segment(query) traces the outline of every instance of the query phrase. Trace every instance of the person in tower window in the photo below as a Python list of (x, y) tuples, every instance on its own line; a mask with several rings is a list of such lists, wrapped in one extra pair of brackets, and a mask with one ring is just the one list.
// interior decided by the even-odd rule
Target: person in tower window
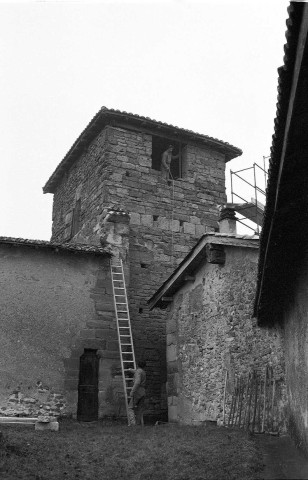
[(174, 148), (173, 145), (169, 145), (169, 147), (163, 153), (161, 159), (161, 172), (163, 177), (167, 180), (171, 177), (172, 177), (170, 169), (171, 161), (179, 158), (179, 154), (175, 155), (172, 154)]

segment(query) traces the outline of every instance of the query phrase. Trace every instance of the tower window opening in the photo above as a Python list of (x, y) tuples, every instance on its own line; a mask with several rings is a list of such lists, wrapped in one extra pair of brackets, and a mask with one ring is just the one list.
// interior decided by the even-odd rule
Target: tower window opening
[(176, 141), (152, 135), (152, 169), (159, 171), (161, 170), (161, 162), (163, 153), (167, 150), (170, 145), (174, 146), (173, 147), (172, 155), (179, 158), (174, 158), (171, 160), (170, 171), (170, 179), (175, 179), (182, 178), (182, 149), (183, 145)]

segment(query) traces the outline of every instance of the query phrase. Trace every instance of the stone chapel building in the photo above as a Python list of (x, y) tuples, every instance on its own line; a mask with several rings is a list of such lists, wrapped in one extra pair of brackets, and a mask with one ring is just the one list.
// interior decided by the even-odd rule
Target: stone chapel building
[[(84, 130), (44, 186), (43, 192), (54, 194), (52, 226), (52, 242), (79, 243), (96, 246), (103, 246), (108, 242), (102, 226), (109, 206), (124, 209), (130, 216), (128, 248), (125, 257), (129, 302), (136, 358), (146, 359), (148, 380), (147, 397), (149, 415), (163, 416), (167, 411), (166, 384), (165, 311), (150, 312), (147, 303), (148, 299), (181, 261), (204, 233), (214, 231), (217, 226), (219, 206), (226, 203), (225, 182), (225, 163), (242, 154), (239, 149), (223, 141), (137, 115), (103, 107)], [(173, 145), (173, 153), (176, 158), (172, 159), (170, 179), (163, 177), (161, 170), (161, 157), (169, 145)], [(110, 291), (100, 296), (100, 302), (105, 305), (110, 303)], [(118, 355), (116, 347), (114, 355)]]

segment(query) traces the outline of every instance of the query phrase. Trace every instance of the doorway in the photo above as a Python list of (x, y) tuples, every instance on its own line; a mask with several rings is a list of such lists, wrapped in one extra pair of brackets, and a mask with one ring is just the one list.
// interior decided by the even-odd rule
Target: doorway
[(97, 350), (91, 349), (84, 349), (84, 352), (80, 358), (79, 379), (78, 390), (77, 420), (87, 422), (98, 420), (98, 382), (99, 358), (97, 354)]

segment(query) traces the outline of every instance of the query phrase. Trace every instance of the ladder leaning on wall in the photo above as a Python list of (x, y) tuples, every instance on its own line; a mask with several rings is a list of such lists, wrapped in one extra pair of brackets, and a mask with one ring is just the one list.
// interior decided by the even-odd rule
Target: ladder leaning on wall
[(133, 378), (129, 374), (129, 369), (136, 369), (136, 366), (133, 342), (131, 326), (126, 287), (122, 260), (114, 257), (110, 261), (112, 286), (117, 328), (123, 383), (126, 411), (129, 426), (135, 421), (132, 418), (133, 413), (132, 409), (129, 409), (130, 394), (133, 384)]

